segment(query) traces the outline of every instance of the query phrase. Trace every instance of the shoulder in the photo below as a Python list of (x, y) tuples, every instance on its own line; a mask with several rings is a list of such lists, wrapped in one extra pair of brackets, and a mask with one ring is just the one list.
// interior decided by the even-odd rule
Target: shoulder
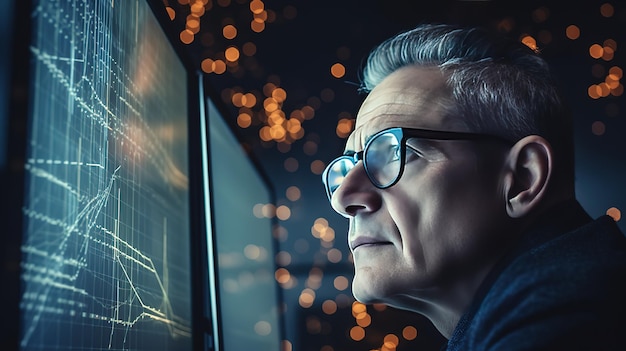
[[(626, 237), (619, 229), (614, 221), (608, 216), (603, 216), (598, 219), (576, 229), (529, 247), (518, 254), (502, 272), (497, 280), (501, 283), (508, 284), (526, 284), (533, 281), (546, 283), (559, 281), (582, 284), (582, 286), (593, 281), (603, 280), (626, 272)], [(544, 288), (549, 288), (551, 284), (549, 284)]]
[[(594, 313), (603, 313), (607, 303), (614, 303), (618, 305), (626, 306), (626, 237), (620, 232), (615, 223), (610, 217), (604, 216), (582, 227), (554, 238), (522, 252), (506, 267), (495, 281), (485, 298), (481, 308), (486, 312), (499, 312), (508, 316), (527, 315), (537, 312), (545, 313), (556, 306), (570, 305), (571, 311), (584, 310), (584, 306), (593, 306), (599, 309)], [(515, 303), (508, 311), (501, 308), (507, 303)], [(610, 296), (614, 300), (607, 300)]]
[[(555, 237), (522, 251), (502, 272), (493, 287), (504, 289), (512, 294), (518, 289), (530, 286), (537, 292), (551, 292), (561, 297), (565, 297), (589, 294), (593, 295), (602, 293), (601, 287), (626, 288), (626, 277), (626, 237), (619, 229), (614, 221), (608, 216), (603, 216), (598, 219), (576, 229)], [(562, 290), (566, 288), (572, 288), (573, 290)]]
[(618, 344), (626, 350), (626, 339), (622, 335), (626, 325), (624, 316), (626, 312), (626, 239), (609, 216), (605, 216), (579, 228), (531, 247), (517, 255), (502, 271), (494, 281), (467, 325), (464, 337), (474, 345), (472, 349), (496, 350), (591, 349), (599, 350), (612, 349)]

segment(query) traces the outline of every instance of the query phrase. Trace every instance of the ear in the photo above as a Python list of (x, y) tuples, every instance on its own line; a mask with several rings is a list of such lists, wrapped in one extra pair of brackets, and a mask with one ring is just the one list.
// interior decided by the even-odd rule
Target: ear
[(542, 137), (535, 135), (531, 135), (519, 140), (511, 149), (507, 157), (503, 189), (506, 200), (506, 210), (509, 216), (513, 218), (519, 218), (524, 216), (539, 205), (545, 197), (553, 168), (553, 152), (551, 147), (547, 140)]

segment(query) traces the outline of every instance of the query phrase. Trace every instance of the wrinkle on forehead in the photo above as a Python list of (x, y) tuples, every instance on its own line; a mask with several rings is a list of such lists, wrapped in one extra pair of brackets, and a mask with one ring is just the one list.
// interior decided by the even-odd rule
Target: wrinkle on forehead
[(348, 139), (346, 146), (346, 151), (360, 151), (367, 139), (380, 130), (395, 127), (421, 128), (425, 129), (466, 131), (467, 127), (460, 118), (450, 118), (448, 113), (450, 104), (452, 104), (450, 88), (446, 84), (445, 77), (437, 67), (408, 66), (400, 69), (391, 74), (372, 90), (363, 103), (358, 113), (355, 129)]
[(358, 112), (359, 119), (366, 120), (385, 113), (385, 111), (390, 111), (396, 114), (414, 114), (417, 106), (424, 109), (423, 114), (438, 107), (436, 103), (446, 97), (447, 91), (445, 88), (437, 86), (440, 84), (433, 83), (428, 89), (411, 85), (407, 86), (387, 87), (381, 84), (380, 90), (374, 91), (367, 97)]

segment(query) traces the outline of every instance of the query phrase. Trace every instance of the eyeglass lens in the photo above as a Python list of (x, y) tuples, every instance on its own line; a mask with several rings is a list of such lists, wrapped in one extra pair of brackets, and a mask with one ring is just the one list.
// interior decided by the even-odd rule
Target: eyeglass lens
[(347, 174), (355, 165), (352, 157), (348, 156), (342, 156), (334, 161), (330, 166), (330, 167), (327, 171), (327, 176), (326, 180), (329, 193), (328, 195), (331, 196), (334, 192), (341, 184), (343, 180)]
[[(386, 131), (376, 136), (369, 141), (364, 150), (364, 164), (365, 170), (369, 178), (374, 185), (381, 188), (387, 187), (396, 181), (401, 170), (402, 164), (401, 160), (402, 156), (401, 140), (402, 136), (390, 131)], [(342, 156), (334, 161), (328, 168), (326, 179), (329, 196), (339, 187), (349, 171), (355, 166), (354, 157), (348, 156)]]
[(400, 141), (394, 133), (390, 132), (385, 132), (376, 136), (368, 145), (364, 153), (365, 163), (366, 169), (373, 183), (378, 187), (384, 188), (395, 182), (396, 178), (400, 172), (402, 151), (400, 145)]

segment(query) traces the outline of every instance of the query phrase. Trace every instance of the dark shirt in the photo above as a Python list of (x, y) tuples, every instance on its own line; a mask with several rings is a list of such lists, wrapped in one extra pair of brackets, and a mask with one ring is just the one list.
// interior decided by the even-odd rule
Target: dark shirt
[(539, 350), (626, 350), (626, 239), (610, 216), (603, 216), (593, 221), (575, 200), (558, 207), (539, 220), (523, 237), (518, 245), (494, 267), (479, 289), (470, 308), (461, 318), (447, 345), (448, 351)]

